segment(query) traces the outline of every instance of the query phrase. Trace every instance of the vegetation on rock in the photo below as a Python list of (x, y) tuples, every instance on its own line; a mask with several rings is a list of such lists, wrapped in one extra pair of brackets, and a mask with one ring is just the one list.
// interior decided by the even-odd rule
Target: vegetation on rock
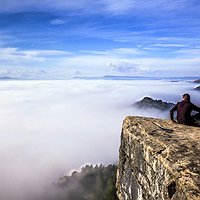
[(116, 181), (116, 175), (117, 167), (114, 165), (103, 166), (102, 164), (100, 165), (93, 166), (91, 165), (87, 165), (81, 168), (81, 171), (79, 172), (76, 171), (72, 172), (71, 176), (67, 176), (61, 177), (56, 185), (57, 187), (62, 188), (62, 189), (65, 193), (66, 194), (61, 196), (63, 197), (57, 198), (57, 200), (67, 199), (72, 200), (118, 200), (118, 199), (116, 195), (116, 189), (115, 185)]

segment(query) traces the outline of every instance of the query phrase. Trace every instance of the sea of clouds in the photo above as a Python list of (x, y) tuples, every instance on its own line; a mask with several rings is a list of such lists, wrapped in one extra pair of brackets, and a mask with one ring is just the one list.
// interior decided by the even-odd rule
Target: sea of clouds
[(124, 118), (128, 115), (132, 115), (147, 116), (168, 119), (170, 113), (152, 109), (138, 109), (133, 106), (134, 103), (146, 96), (148, 96), (170, 102), (176, 102), (181, 100), (182, 94), (187, 92), (191, 94), (193, 102), (199, 105), (198, 92), (193, 91), (195, 84), (188, 81), (171, 82), (166, 80), (142, 81), (130, 80), (132, 81), (102, 80), (62, 80), (55, 81), (0, 81), (0, 147), (0, 188), (1, 200), (27, 200), (44, 192), (52, 182), (56, 182), (59, 177), (70, 173), (73, 169), (78, 170), (83, 164), (104, 164), (117, 163), (120, 139), (121, 125)]

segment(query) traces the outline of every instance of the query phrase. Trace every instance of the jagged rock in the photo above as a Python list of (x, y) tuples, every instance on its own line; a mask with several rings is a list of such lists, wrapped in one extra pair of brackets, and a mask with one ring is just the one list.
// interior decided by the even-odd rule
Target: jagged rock
[(140, 108), (154, 108), (164, 111), (164, 110), (168, 110), (174, 106), (175, 104), (162, 101), (163, 100), (157, 100), (150, 97), (145, 97), (141, 100), (136, 102), (134, 105)]
[(200, 86), (199, 86), (194, 89), (200, 91)]
[(200, 79), (198, 79), (193, 82), (195, 83), (200, 83)]
[(117, 194), (120, 200), (196, 200), (200, 200), (200, 128), (187, 126), (173, 123), (169, 120), (165, 120), (139, 117), (127, 117), (124, 121), (122, 129), (121, 142), (118, 168), (116, 185), (117, 189)]

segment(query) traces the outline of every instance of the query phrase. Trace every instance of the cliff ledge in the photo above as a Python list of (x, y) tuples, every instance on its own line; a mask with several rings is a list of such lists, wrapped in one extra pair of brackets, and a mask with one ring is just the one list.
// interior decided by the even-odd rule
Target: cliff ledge
[(184, 126), (184, 125), (175, 124), (168, 120), (155, 119), (140, 117), (127, 117), (124, 121), (122, 129), (121, 141), (118, 170), (117, 175), (117, 180), (116, 184), (117, 188), (117, 194), (120, 200), (196, 200), (200, 200), (200, 128)]

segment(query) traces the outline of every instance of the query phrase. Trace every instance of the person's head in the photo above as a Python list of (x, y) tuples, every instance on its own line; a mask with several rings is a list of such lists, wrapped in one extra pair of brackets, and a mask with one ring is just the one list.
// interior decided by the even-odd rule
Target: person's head
[(184, 94), (183, 96), (183, 100), (190, 102), (190, 95), (188, 94)]

